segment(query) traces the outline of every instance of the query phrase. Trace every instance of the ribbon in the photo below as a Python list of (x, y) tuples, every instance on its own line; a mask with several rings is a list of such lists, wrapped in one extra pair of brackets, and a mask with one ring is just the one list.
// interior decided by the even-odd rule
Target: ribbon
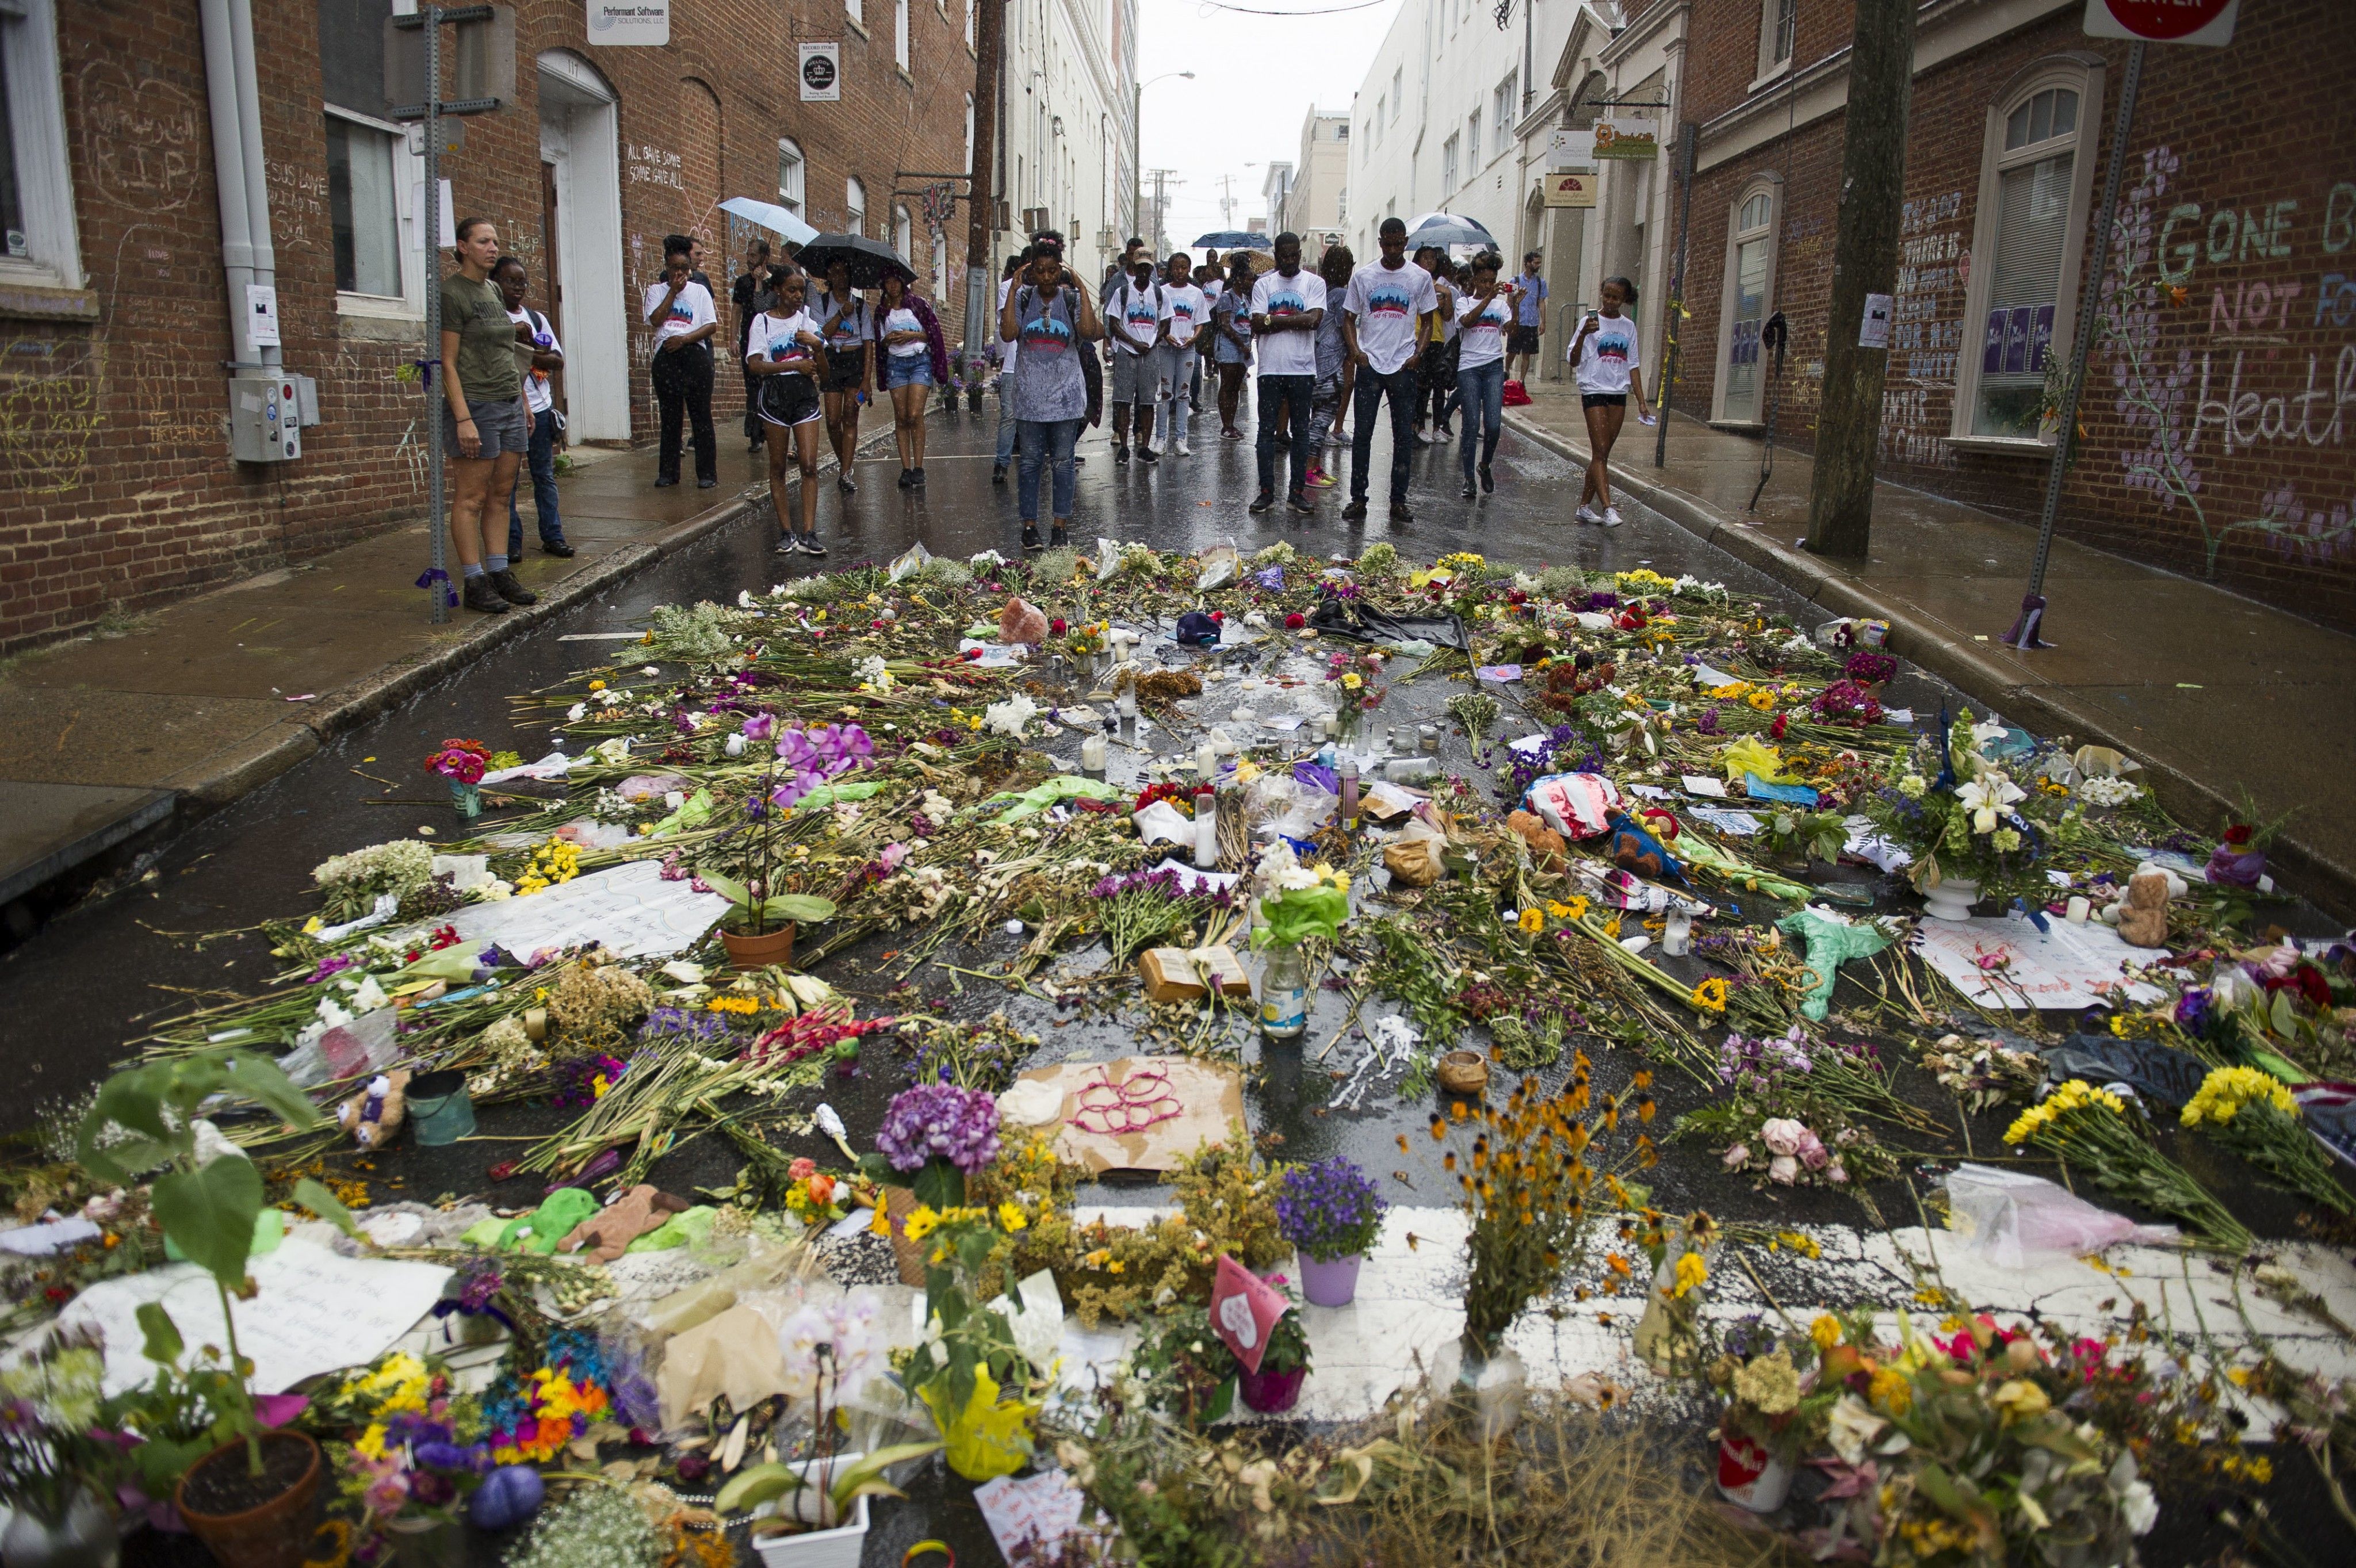
[[(487, 1316), (494, 1319), (513, 1334), (517, 1332), (515, 1322), (500, 1308), (489, 1303), (478, 1307), (467, 1306), (461, 1298), (446, 1297), (437, 1301), (430, 1313), (434, 1318), (446, 1320), (454, 1314), (469, 1316)], [(444, 1325), (445, 1342), (455, 1342), (453, 1326), (444, 1320)]]
[(444, 593), (449, 606), (455, 607), (459, 602), (459, 596), (455, 590), (448, 585), (451, 580), (445, 570), (435, 568), (429, 568), (419, 576), (414, 585), (423, 589), (432, 589), (437, 582), (444, 585), (441, 591)]

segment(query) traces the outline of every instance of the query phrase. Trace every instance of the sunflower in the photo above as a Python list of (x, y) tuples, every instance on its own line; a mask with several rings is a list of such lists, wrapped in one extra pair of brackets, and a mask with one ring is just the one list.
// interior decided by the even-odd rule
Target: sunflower
[(1728, 983), (1725, 978), (1713, 976), (1696, 985), (1689, 996), (1689, 1004), (1697, 1009), (1715, 1012), (1724, 1012), (1728, 998)]

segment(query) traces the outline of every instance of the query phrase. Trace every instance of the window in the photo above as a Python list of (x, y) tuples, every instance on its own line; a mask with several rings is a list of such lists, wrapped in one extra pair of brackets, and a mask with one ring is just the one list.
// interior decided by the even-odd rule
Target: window
[(845, 0), (846, 13), (851, 22), (860, 26), (863, 31), (864, 22), (863, 0)]
[(853, 176), (846, 179), (845, 191), (846, 216), (843, 232), (852, 235), (862, 235), (864, 231), (866, 197), (862, 182)]
[(1346, 223), (1348, 204), (1346, 185), (1337, 188), (1335, 203), (1335, 222), (1337, 226)]
[(386, 132), (330, 112), (326, 120), (328, 198), (336, 286), (340, 293), (391, 297), (402, 296), (402, 256), (395, 172), (396, 137)]
[(945, 234), (937, 228), (933, 233), (931, 289), (937, 296), (945, 296), (948, 286), (948, 248)]
[[(2040, 440), (2044, 381), (2051, 356), (2068, 351), (2067, 335), (2078, 282), (2075, 261), (2083, 249), (2092, 160), (2080, 145), (2100, 85), (2099, 66), (2070, 60), (2036, 68), (1990, 110), (1961, 339), (1945, 345), (1957, 351), (1955, 435), (2023, 441)], [(1902, 243), (1936, 245), (1938, 231), (1907, 234)], [(1893, 348), (1906, 348), (1902, 322), (1893, 335)]]
[(914, 254), (915, 225), (908, 208), (905, 205), (895, 205), (894, 211), (893, 244), (895, 251), (905, 262), (909, 263), (913, 269)]
[(780, 138), (778, 145), (778, 169), (777, 185), (779, 204), (798, 217), (802, 216), (805, 198), (805, 159), (798, 143), (789, 138)]
[(1469, 117), (1466, 136), (1468, 170), (1477, 172), (1481, 165), (1481, 112), (1475, 109)]
[(1494, 91), (1493, 98), (1493, 123), (1501, 139), (1507, 135), (1510, 129), (1518, 120), (1518, 106), (1515, 96), (1516, 72), (1509, 72)]
[(1390, 94), (1390, 120), (1394, 124), (1398, 122), (1404, 96), (1403, 88), (1403, 68), (1398, 68), (1395, 70)]
[(1385, 121), (1387, 97), (1378, 97), (1374, 121), (1373, 124), (1378, 138), (1380, 130)]
[(1344, 122), (1337, 124), (1334, 127), (1334, 139), (1339, 142), (1347, 142), (1350, 138), (1350, 126), (1348, 123)]
[(1762, 0), (1758, 65), (1758, 75), (1762, 78), (1774, 74), (1792, 60), (1795, 45), (1797, 0)]
[(975, 101), (972, 92), (965, 94), (964, 143), (965, 156), (961, 169), (968, 174), (973, 173), (976, 124)]
[(1761, 336), (1773, 285), (1775, 207), (1780, 192), (1772, 184), (1754, 184), (1739, 199), (1731, 213), (1726, 288), (1722, 312), (1722, 365), (1719, 379), (1717, 420), (1747, 424), (1762, 419)]
[(54, 0), (0, 0), (0, 275), (12, 282), (78, 288), (84, 286), (62, 108)]
[(911, 62), (911, 32), (912, 27), (910, 0), (895, 0), (895, 34), (894, 49), (895, 62), (903, 72), (909, 70)]
[(977, 13), (981, 0), (966, 0), (964, 18), (964, 40), (969, 49), (977, 47)]
[(1444, 141), (1441, 150), (1441, 172), (1440, 189), (1443, 197), (1454, 190), (1458, 182), (1460, 137), (1452, 134)]

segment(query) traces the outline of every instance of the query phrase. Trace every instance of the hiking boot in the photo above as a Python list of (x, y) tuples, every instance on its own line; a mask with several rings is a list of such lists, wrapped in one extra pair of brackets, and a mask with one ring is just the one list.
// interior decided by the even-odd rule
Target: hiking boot
[(575, 548), (566, 541), (560, 539), (553, 541), (542, 541), (541, 548), (543, 553), (559, 558), (573, 558), (577, 553)]
[(1411, 523), (1413, 520), (1411, 512), (1404, 501), (1391, 503), (1388, 513), (1389, 521), (1395, 524)]
[(528, 606), (537, 603), (540, 596), (524, 586), (510, 569), (504, 569), (498, 572), (487, 574), (487, 579), (500, 596), (512, 605)]
[(1265, 512), (1272, 508), (1276, 499), (1271, 491), (1263, 490), (1257, 495), (1248, 506), (1248, 511), (1255, 514)]
[(510, 607), (508, 601), (489, 581), (487, 576), (466, 577), (464, 584), (463, 603), (466, 608), (488, 614), (506, 614)]

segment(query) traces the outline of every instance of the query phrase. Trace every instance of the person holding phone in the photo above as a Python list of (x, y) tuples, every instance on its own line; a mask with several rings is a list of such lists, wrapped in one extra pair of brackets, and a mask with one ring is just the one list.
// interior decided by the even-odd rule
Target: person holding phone
[[(1636, 287), (1626, 277), (1612, 277), (1601, 283), (1600, 306), (1586, 315), (1565, 355), (1574, 367), (1590, 439), (1590, 457), (1575, 521), (1618, 528), (1623, 521), (1610, 492), (1608, 466), (1611, 451), (1622, 426), (1630, 397), (1633, 396), (1640, 419), (1651, 423), (1642, 385), (1638, 340), (1634, 321), (1623, 313), (1636, 303)], [(1591, 503), (1601, 500), (1602, 510), (1599, 516)]]
[(683, 422), (692, 422), (699, 489), (717, 486), (716, 437), (711, 413), (713, 371), (711, 340), (718, 329), (716, 308), (708, 286), (694, 280), (688, 245), (680, 244), (668, 248), (664, 277), (648, 287), (642, 319), (656, 331), (650, 372), (660, 417), (657, 489), (679, 484)]
[(1045, 549), (1037, 529), (1042, 468), (1052, 467), (1053, 544), (1066, 544), (1076, 489), (1074, 448), (1087, 415), (1089, 400), (1083, 358), (1102, 334), (1092, 292), (1080, 285), (1065, 262), (1062, 237), (1050, 231), (1038, 235), (1025, 279), (1011, 291), (1000, 313), (1001, 340), (1018, 345), (1006, 405), (1019, 421), (1020, 456), (1018, 492), (1023, 550)]
[[(816, 537), (819, 422), (824, 417), (815, 374), (826, 342), (805, 309), (806, 276), (797, 268), (773, 264), (766, 283), (774, 303), (753, 321), (747, 337), (746, 371), (760, 383), (755, 403), (766, 432), (767, 479), (773, 509), (786, 532), (778, 552), (822, 556), (827, 553)], [(789, 462), (799, 472), (798, 532), (787, 524), (787, 478)]]
[[(1457, 390), (1464, 418), (1459, 441), (1463, 499), (1474, 499), (1476, 473), (1480, 493), (1494, 493), (1493, 462), (1502, 428), (1502, 398), (1509, 330), (1521, 291), (1499, 279), (1503, 262), (1496, 253), (1483, 252), (1471, 262), (1469, 289), (1459, 306)], [(1476, 440), (1481, 447), (1476, 471)]]
[[(562, 349), (547, 317), (525, 306), (529, 276), (521, 261), (507, 255), (495, 263), (491, 275), (517, 328), (515, 350), (530, 423), (526, 464), (535, 496), (538, 532), (543, 553), (564, 559), (576, 553), (563, 536), (555, 472), (555, 443), (562, 424), (554, 406), (551, 376), (563, 368)], [(521, 480), (509, 489), (508, 556), (511, 564), (523, 553), (521, 521), (516, 498)]]
[(822, 402), (829, 440), (838, 459), (838, 489), (844, 494), (855, 492), (853, 475), (862, 408), (874, 392), (873, 344), (873, 313), (866, 298), (851, 286), (849, 262), (838, 260), (830, 264), (823, 288), (803, 308), (815, 320), (825, 349)]
[(504, 615), (511, 605), (530, 605), (538, 598), (516, 578), (494, 532), (495, 501), (509, 499), (530, 437), (516, 354), (519, 329), (510, 318), (502, 294), (489, 274), (500, 253), (497, 231), (488, 220), (470, 217), (455, 226), (457, 271), (441, 281), (441, 358), (444, 449), (453, 456), (448, 527), (463, 574), (463, 602), (469, 610)]

